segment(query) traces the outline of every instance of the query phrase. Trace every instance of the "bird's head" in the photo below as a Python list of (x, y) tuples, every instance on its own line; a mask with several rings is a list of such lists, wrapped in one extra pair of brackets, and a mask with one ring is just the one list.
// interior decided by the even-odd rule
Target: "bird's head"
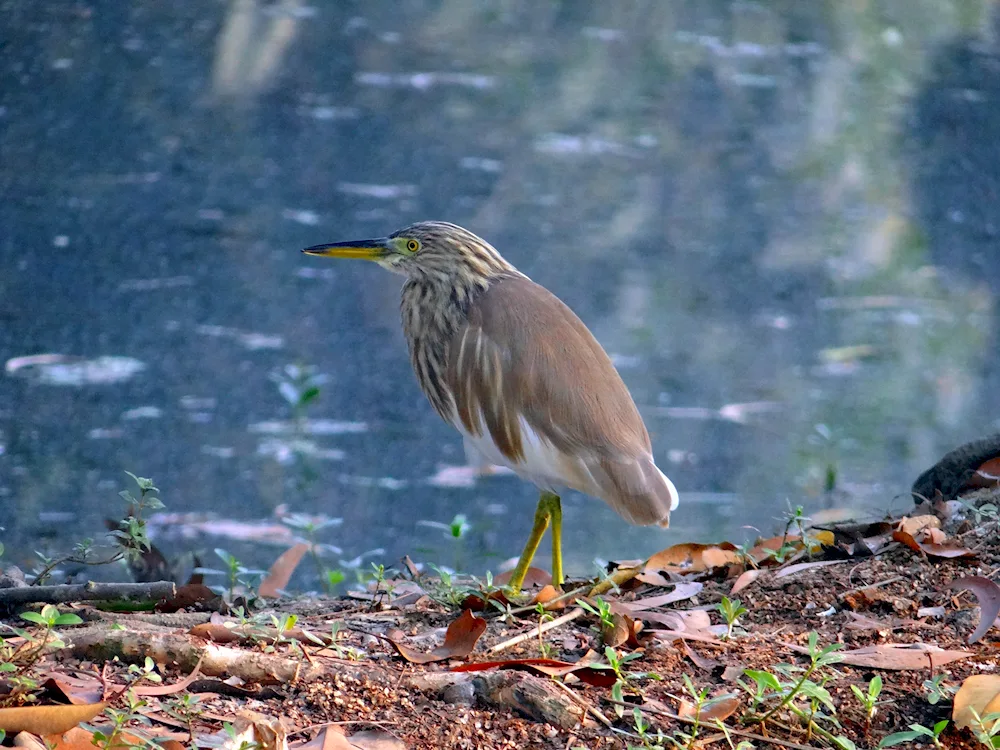
[(316, 245), (303, 250), (307, 255), (372, 260), (388, 270), (414, 278), (453, 281), (456, 277), (471, 276), (485, 279), (514, 269), (489, 243), (462, 227), (447, 222), (430, 221), (416, 223), (382, 238)]

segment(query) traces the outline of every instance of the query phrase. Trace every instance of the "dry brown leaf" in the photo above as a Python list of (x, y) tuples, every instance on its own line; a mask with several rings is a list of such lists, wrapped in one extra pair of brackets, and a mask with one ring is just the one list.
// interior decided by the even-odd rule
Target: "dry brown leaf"
[(223, 603), (222, 598), (204, 584), (191, 583), (177, 587), (174, 598), (161, 600), (155, 607), (155, 611), (162, 613), (170, 613), (189, 608), (196, 608), (201, 610), (212, 609), (217, 610)]
[(902, 531), (913, 536), (924, 529), (935, 528), (940, 528), (940, 521), (935, 515), (921, 515), (912, 517), (903, 517), (897, 525), (896, 530)]
[(929, 556), (948, 559), (966, 557), (975, 557), (975, 553), (967, 548), (956, 545), (930, 543), (917, 541), (913, 536), (903, 531), (896, 531), (892, 534), (894, 540), (906, 545), (915, 551), (923, 552)]
[(407, 746), (400, 740), (389, 732), (375, 729), (377, 730), (366, 730), (355, 733), (348, 737), (349, 746), (352, 750), (356, 748), (359, 750), (407, 750)]
[(261, 597), (274, 598), (280, 596), (280, 591), (286, 587), (291, 577), (302, 558), (309, 549), (309, 545), (305, 543), (297, 543), (280, 555), (270, 568), (266, 576), (259, 586), (258, 593)]
[[(480, 611), (486, 608), (487, 601), (495, 601), (502, 606), (513, 603), (501, 589), (508, 584), (513, 574), (513, 569), (499, 574), (493, 580), (494, 585), (501, 588), (487, 594), (479, 593), (470, 594), (462, 603), (462, 609)], [(545, 590), (551, 583), (552, 579), (551, 574), (539, 568), (531, 566), (527, 569), (521, 590), (541, 589)]]
[(995, 457), (981, 464), (965, 486), (969, 489), (993, 488), (1000, 485), (1000, 457)]
[(48, 750), (45, 743), (33, 735), (27, 732), (21, 732), (16, 735), (13, 740), (13, 746), (27, 748), (30, 750)]
[(704, 703), (699, 712), (696, 705), (682, 699), (679, 704), (677, 715), (687, 719), (694, 719), (697, 713), (699, 721), (709, 723), (719, 720), (723, 721), (737, 711), (741, 704), (739, 695), (727, 694), (709, 700)]
[(703, 588), (703, 584), (696, 582), (684, 582), (675, 584), (675, 588), (670, 593), (638, 599), (632, 602), (612, 602), (612, 608), (618, 607), (627, 612), (635, 613), (660, 607), (691, 598), (701, 592)]
[(70, 703), (78, 705), (95, 704), (103, 700), (104, 696), (104, 684), (93, 675), (71, 675), (59, 672), (51, 672), (46, 675), (41, 687), (62, 695)]
[(446, 632), (444, 643), (429, 653), (421, 652), (399, 643), (391, 639), (387, 639), (404, 659), (412, 663), (423, 664), (454, 658), (463, 658), (469, 655), (473, 650), (477, 641), (485, 631), (487, 626), (486, 620), (476, 616), (467, 608), (455, 621), (450, 624)]
[(751, 569), (745, 571), (736, 579), (730, 592), (730, 596), (733, 596), (754, 582), (761, 575), (763, 571), (759, 569)]
[(235, 631), (235, 629), (227, 627), (222, 623), (216, 622), (200, 623), (189, 630), (189, 634), (203, 639), (222, 644), (232, 643), (241, 641), (244, 637)]
[(23, 731), (44, 736), (62, 734), (82, 722), (89, 721), (104, 710), (106, 702), (92, 704), (76, 705), (72, 704), (10, 708), (0, 708), (0, 728), (11, 734)]
[(684, 572), (699, 572), (726, 565), (735, 560), (735, 546), (727, 541), (716, 545), (695, 543), (683, 543), (674, 545), (652, 555), (644, 566), (643, 574), (661, 571)]
[[(131, 688), (132, 692), (138, 696), (162, 696), (171, 695), (180, 692), (185, 689), (199, 677), (200, 673), (200, 669), (204, 656), (197, 663), (191, 673), (186, 677), (174, 683), (169, 684), (151, 685), (139, 685)], [(126, 686), (123, 691), (130, 688)]]
[(1000, 675), (994, 674), (984, 674), (967, 677), (963, 682), (954, 698), (952, 718), (956, 726), (961, 729), (973, 727), (976, 723), (973, 714), (973, 709), (981, 718), (991, 713), (1000, 712)]
[(976, 597), (980, 607), (980, 621), (978, 626), (968, 639), (969, 644), (975, 643), (983, 637), (993, 625), (1000, 612), (1000, 587), (990, 579), (982, 576), (969, 576), (952, 581), (948, 588), (971, 591)]
[(287, 731), (280, 719), (264, 715), (254, 711), (245, 710), (238, 713), (236, 719), (233, 723), (233, 734), (226, 736), (220, 750), (241, 750), (250, 743), (258, 750), (288, 750)]
[(689, 646), (686, 641), (682, 640), (682, 647), (686, 655), (693, 664), (704, 671), (712, 672), (723, 665), (721, 663), (713, 659), (700, 655)]
[[(927, 669), (935, 669), (945, 664), (972, 656), (972, 651), (944, 650), (932, 645), (920, 643), (908, 644), (896, 644), (886, 643), (862, 648), (850, 651), (841, 651), (835, 652), (841, 657), (841, 662), (847, 665), (895, 671)], [(810, 653), (807, 648), (794, 644), (784, 644), (789, 648), (800, 653)]]

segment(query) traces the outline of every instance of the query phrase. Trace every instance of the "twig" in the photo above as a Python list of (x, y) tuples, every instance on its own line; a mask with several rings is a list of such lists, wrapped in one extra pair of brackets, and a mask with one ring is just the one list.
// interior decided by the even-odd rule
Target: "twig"
[(165, 581), (146, 583), (100, 583), (91, 581), (83, 584), (32, 586), (0, 589), (0, 607), (31, 603), (67, 603), (98, 600), (159, 600), (176, 596), (176, 587), (173, 582)]
[(597, 719), (609, 729), (613, 729), (611, 720), (609, 719), (593, 705), (585, 701), (570, 688), (558, 679), (553, 682), (564, 690), (572, 699), (586, 711)]
[(499, 652), (528, 640), (538, 637), (543, 633), (558, 627), (575, 619), (584, 614), (584, 609), (577, 607), (568, 613), (560, 617), (534, 627), (528, 632), (521, 634), (501, 643), (495, 645), (488, 650), (488, 653), (495, 653)]
[[(552, 605), (571, 600), (584, 593), (590, 590), (590, 585), (576, 588), (544, 603), (546, 609), (550, 609)], [(517, 615), (536, 611), (536, 605), (528, 605), (510, 610), (510, 615)], [(504, 616), (507, 612), (502, 612), (497, 616)]]
[(841, 599), (847, 596), (869, 589), (877, 588), (904, 580), (904, 577), (900, 576), (895, 576), (883, 581), (855, 588), (848, 591), (841, 595)]

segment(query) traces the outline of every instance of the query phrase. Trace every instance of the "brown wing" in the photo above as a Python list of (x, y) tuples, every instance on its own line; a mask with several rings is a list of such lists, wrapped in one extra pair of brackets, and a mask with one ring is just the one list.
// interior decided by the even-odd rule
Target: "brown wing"
[(632, 523), (666, 525), (677, 494), (652, 462), (649, 435), (628, 391), (605, 351), (578, 317), (551, 292), (523, 277), (509, 276), (496, 281), (470, 304), (468, 324), (457, 332), (449, 350), (448, 383), (454, 395), (457, 417), (468, 432), (479, 437), (486, 430), (501, 453), (513, 463), (524, 462), (526, 446), (520, 419), (565, 457), (567, 468), (562, 479), (566, 485), (601, 497)]

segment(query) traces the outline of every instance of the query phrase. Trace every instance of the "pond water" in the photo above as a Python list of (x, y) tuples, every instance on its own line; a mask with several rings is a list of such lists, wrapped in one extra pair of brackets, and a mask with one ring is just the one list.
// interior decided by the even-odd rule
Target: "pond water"
[[(225, 547), (249, 565), (265, 566), (294, 538), (289, 513), (311, 517), (330, 567), (395, 563), (403, 556), (479, 573), (520, 552), (537, 495), (530, 485), (503, 472), (480, 477), (466, 466), (461, 440), (427, 405), (410, 370), (398, 318), (399, 278), (369, 264), (304, 257), (302, 246), (381, 235), (420, 219), (454, 220), (489, 239), (513, 264), (568, 302), (613, 356), (650, 428), (657, 460), (682, 493), (669, 530), (633, 529), (597, 500), (566, 494), (565, 550), (569, 572), (591, 573), (594, 559), (636, 557), (679, 541), (742, 540), (777, 529), (789, 508), (903, 510), (913, 478), (954, 445), (1000, 428), (997, 280), (1000, 275), (1000, 10), (989, 0), (555, 2), (396, 1), (155, 3), (0, 0), (0, 363), (0, 521), (5, 559), (31, 568), (34, 551), (65, 550), (121, 513), (126, 470), (155, 479), (168, 511), (155, 526), (157, 542), (168, 554)], [(320, 395), (298, 412), (292, 405), (306, 375), (315, 378)], [(460, 514), (468, 524), (457, 541), (446, 527)]]

